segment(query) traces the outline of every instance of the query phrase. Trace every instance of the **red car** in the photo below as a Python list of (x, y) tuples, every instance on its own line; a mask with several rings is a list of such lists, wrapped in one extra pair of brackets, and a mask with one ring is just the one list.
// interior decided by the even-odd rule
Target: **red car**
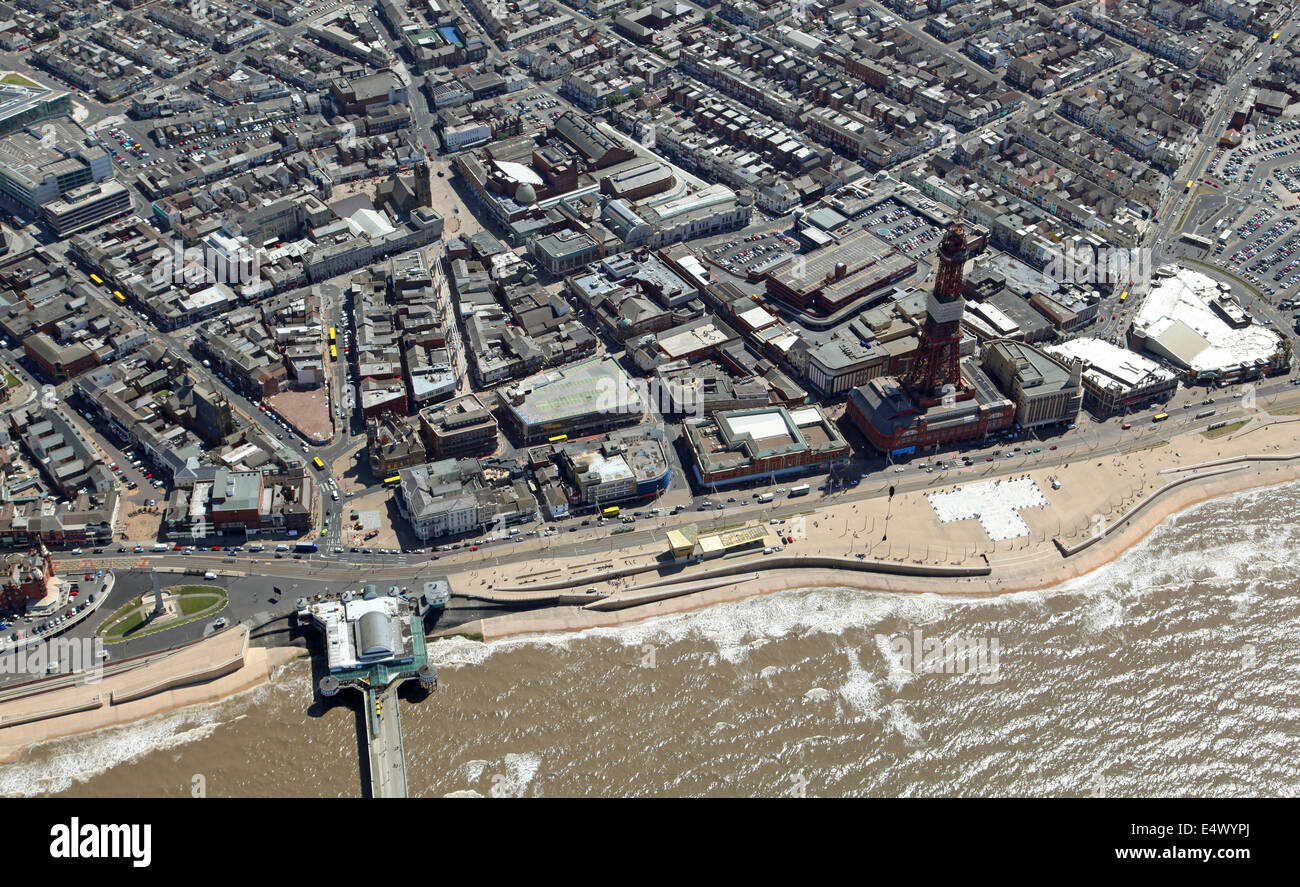
[(472, 545), (470, 549), (471, 551), (475, 551), (479, 550), (479, 546), (475, 545)]
[(178, 545), (174, 545), (172, 550), (176, 551), (180, 551), (184, 549), (181, 545), (177, 544)]
[(1051, 445), (1049, 448), (1049, 450), (1055, 450), (1058, 448), (1057, 445)]
[(94, 574), (89, 572), (85, 574), (84, 578), (88, 581), (93, 580), (94, 576)]
[(71, 596), (75, 596), (79, 595), (79, 591), (77, 590), (73, 590), (69, 592)]
[(1122, 426), (1122, 430), (1128, 430), (1132, 427), (1130, 423), (1124, 423)]
[(222, 550), (221, 546), (215, 546), (215, 545), (210, 547), (211, 552), (212, 551), (220, 551)]

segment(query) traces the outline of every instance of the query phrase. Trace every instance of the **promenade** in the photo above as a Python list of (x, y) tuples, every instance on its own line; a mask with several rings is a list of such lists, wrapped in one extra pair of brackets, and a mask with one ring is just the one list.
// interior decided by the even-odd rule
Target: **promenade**
[(177, 650), (127, 661), (103, 663), (102, 670), (35, 680), (0, 693), (0, 763), (8, 763), (20, 757), (24, 749), (34, 743), (126, 724), (182, 707), (217, 701), (261, 684), (268, 678), (273, 667), (303, 652), (292, 648), (272, 649), (249, 646), (247, 628), (238, 626)]
[[(1235, 433), (1214, 440), (1195, 430), (1128, 455), (1080, 456), (1069, 464), (999, 475), (997, 462), (952, 473), (952, 484), (888, 496), (888, 483), (872, 498), (838, 502), (836, 495), (806, 501), (805, 513), (786, 519), (782, 527), (795, 529), (796, 541), (782, 552), (808, 558), (851, 558), (897, 564), (901, 568), (987, 564), (987, 575), (933, 577), (804, 566), (774, 569), (772, 560), (760, 553), (733, 560), (737, 580), (617, 609), (606, 606), (558, 606), (482, 619), (448, 631), (490, 639), (612, 626), (771, 592), (819, 586), (850, 588), (871, 592), (982, 596), (1050, 587), (1099, 568), (1120, 555), (1170, 515), (1205, 500), (1245, 489), (1300, 479), (1300, 449), (1294, 417), (1259, 415)], [(956, 489), (970, 482), (1032, 480), (1047, 504), (1017, 511), (1028, 532), (1015, 538), (994, 541), (978, 519), (941, 522), (926, 494)], [(590, 558), (548, 561), (524, 571), (487, 567), (458, 574), (452, 585), (460, 593), (492, 585), (526, 589), (531, 578), (571, 577), (573, 587), (595, 588), (593, 597), (616, 598), (636, 585), (635, 575), (598, 581), (599, 568), (651, 563), (663, 548), (623, 552), (598, 564)], [(681, 572), (682, 582), (689, 582), (723, 561), (709, 561)]]

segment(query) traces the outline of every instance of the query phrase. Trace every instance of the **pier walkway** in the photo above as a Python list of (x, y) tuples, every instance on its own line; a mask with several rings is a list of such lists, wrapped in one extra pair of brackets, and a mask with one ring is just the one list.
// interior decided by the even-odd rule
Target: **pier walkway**
[(399, 703), (397, 691), (399, 685), (396, 681), (381, 691), (366, 689), (365, 694), (366, 736), (372, 798), (406, 798), (408, 793)]

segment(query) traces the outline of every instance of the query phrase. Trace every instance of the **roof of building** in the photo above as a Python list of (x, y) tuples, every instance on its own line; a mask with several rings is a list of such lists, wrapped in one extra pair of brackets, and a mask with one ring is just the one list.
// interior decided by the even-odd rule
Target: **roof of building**
[(525, 379), (508, 389), (503, 398), (504, 407), (515, 413), (527, 424), (543, 424), (586, 415), (595, 412), (621, 409), (638, 413), (645, 409), (636, 388), (620, 365), (610, 358), (595, 356), (568, 366), (547, 371)]
[(1222, 295), (1217, 281), (1202, 272), (1180, 268), (1172, 276), (1156, 278), (1150, 293), (1145, 298), (1134, 321), (1134, 332), (1145, 337), (1147, 349), (1192, 372), (1222, 374), (1238, 367), (1265, 364), (1279, 351), (1282, 340), (1278, 332), (1257, 323), (1231, 325), (1213, 305)]
[(1045, 350), (1054, 355), (1066, 358), (1078, 357), (1084, 361), (1084, 378), (1097, 388), (1124, 391), (1166, 383), (1173, 384), (1176, 378), (1174, 373), (1150, 359), (1101, 339), (1085, 337), (1066, 341), (1057, 345), (1047, 346)]

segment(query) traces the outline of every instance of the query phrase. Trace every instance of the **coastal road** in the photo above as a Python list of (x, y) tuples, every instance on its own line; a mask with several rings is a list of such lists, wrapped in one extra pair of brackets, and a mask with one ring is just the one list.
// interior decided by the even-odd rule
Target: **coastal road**
[[(750, 498), (719, 511), (683, 512), (672, 519), (662, 516), (651, 525), (646, 521), (631, 532), (612, 535), (605, 528), (581, 528), (579, 532), (532, 538), (518, 543), (500, 541), (474, 551), (441, 552), (436, 561), (428, 554), (362, 557), (325, 552), (296, 559), (264, 553), (255, 557), (222, 552), (114, 554), (101, 558), (116, 568), (153, 565), (175, 569), (243, 571), (268, 580), (293, 577), (356, 583), (363, 577), (401, 584), (465, 570), (507, 567), (523, 564), (544, 565), (548, 559), (590, 557), (605, 563), (621, 557), (619, 551), (666, 540), (667, 530), (694, 522), (705, 532), (750, 520), (786, 519), (822, 507), (882, 498), (893, 486), (895, 494), (948, 486), (1066, 465), (1083, 458), (1099, 459), (1138, 451), (1216, 421), (1234, 421), (1254, 415), (1226, 390), (1214, 390), (1216, 415), (1208, 419), (1195, 419), (1202, 393), (1191, 391), (1152, 411), (1169, 410), (1171, 418), (1157, 425), (1138, 414), (1080, 426), (1078, 432), (1056, 439), (1058, 450), (1051, 450), (1049, 441), (1021, 440), (1022, 451), (986, 461), (993, 448), (1007, 450), (1006, 443), (968, 451), (975, 463), (969, 468), (925, 472), (909, 466), (899, 473), (891, 469), (871, 475), (871, 485), (759, 505)], [(1253, 393), (1261, 408), (1275, 410), (1300, 405), (1300, 391), (1286, 379), (1257, 386)], [(66, 568), (78, 569), (83, 560), (65, 559)], [(1127, 420), (1135, 427), (1126, 431), (1120, 426)], [(1025, 451), (1036, 446), (1043, 450), (1036, 454)]]

